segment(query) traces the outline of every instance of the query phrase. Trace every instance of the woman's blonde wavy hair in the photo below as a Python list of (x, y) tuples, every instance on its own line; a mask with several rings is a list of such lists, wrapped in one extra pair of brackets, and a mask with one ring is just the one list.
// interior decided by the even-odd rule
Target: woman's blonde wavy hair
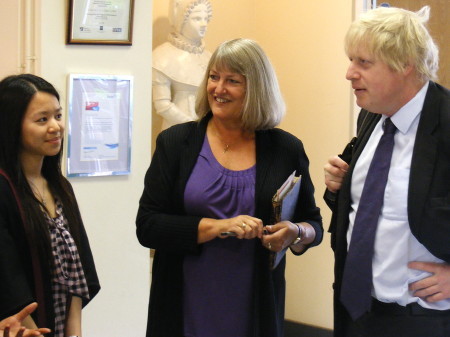
[(285, 104), (281, 94), (277, 78), (274, 70), (268, 58), (260, 46), (253, 40), (240, 38), (224, 42), (215, 50), (208, 64), (204, 78), (198, 90), (196, 104), (196, 113), (200, 119), (210, 112), (211, 109), (208, 100), (207, 86), (210, 70), (214, 67), (218, 70), (225, 70), (241, 74), (246, 78), (246, 94), (242, 111), (242, 127), (246, 130), (253, 131), (273, 128), (279, 124), (285, 112)]

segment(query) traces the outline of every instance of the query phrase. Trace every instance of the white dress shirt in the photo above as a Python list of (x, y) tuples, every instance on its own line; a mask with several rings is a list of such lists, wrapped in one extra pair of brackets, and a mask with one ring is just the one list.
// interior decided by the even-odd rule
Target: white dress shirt
[[(434, 303), (428, 303), (413, 295), (408, 289), (408, 284), (429, 276), (429, 273), (408, 268), (407, 264), (412, 261), (417, 261), (443, 263), (443, 261), (434, 256), (415, 238), (411, 232), (408, 219), (407, 203), (411, 162), (414, 144), (420, 117), (428, 87), (428, 81), (418, 94), (390, 118), (398, 130), (395, 135), (395, 143), (384, 198), (383, 205), (379, 219), (375, 240), (373, 262), (373, 283), (372, 296), (383, 302), (394, 302), (404, 306), (410, 303), (415, 302), (426, 308), (442, 310), (450, 309), (450, 299), (445, 300)], [(357, 162), (352, 176), (351, 193), (352, 202), (349, 217), (350, 223), (347, 235), (347, 242), (350, 243), (354, 222), (366, 176), (377, 145), (383, 133), (382, 125), (387, 116), (382, 116)]]

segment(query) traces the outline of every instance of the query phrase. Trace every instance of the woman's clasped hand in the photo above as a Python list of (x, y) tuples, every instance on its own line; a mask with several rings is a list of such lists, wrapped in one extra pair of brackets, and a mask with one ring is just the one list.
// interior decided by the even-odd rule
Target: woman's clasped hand
[[(234, 236), (240, 239), (252, 239), (257, 237), (262, 239), (263, 231), (263, 227), (262, 220), (251, 216), (240, 215), (229, 219), (225, 219), (217, 220), (218, 229), (220, 229), (219, 237), (224, 238), (228, 236)], [(233, 234), (223, 235), (222, 233), (235, 233)]]

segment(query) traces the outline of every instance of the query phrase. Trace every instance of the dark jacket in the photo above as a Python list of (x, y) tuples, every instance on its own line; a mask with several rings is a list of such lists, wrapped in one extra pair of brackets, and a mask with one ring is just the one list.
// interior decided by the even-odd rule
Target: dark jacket
[[(450, 91), (434, 82), (430, 82), (422, 110), (413, 151), (409, 181), (408, 204), (408, 219), (412, 234), (435, 256), (450, 263)], [(362, 128), (354, 149), (350, 167), (337, 196), (327, 191), (325, 195), (325, 201), (334, 209), (332, 223), (330, 227), (332, 245), (335, 255), (334, 310), (335, 331), (333, 336), (340, 337), (345, 336), (345, 322), (350, 319), (347, 312), (339, 301), (342, 277), (347, 251), (347, 243), (346, 236), (349, 222), (351, 179), (354, 167), (370, 136), (381, 116), (362, 110), (358, 119), (358, 129)]]
[[(41, 314), (45, 311), (45, 315), (39, 317), (46, 317), (46, 321), (38, 323), (54, 331), (54, 311), (51, 284), (51, 271), (44, 267), (46, 263), (39, 258), (38, 262), (41, 267), (38, 273), (33, 272), (33, 265), (31, 256), (35, 254), (26, 237), (24, 227), (17, 203), (12, 190), (6, 178), (0, 174), (0, 319), (16, 313), (30, 303), (36, 301), (39, 305), (33, 317), (37, 323), (37, 311)], [(90, 300), (97, 294), (100, 288), (90, 247), (83, 224), (81, 224), (80, 233), (81, 246), (79, 250), (80, 257), (89, 290)], [(36, 284), (41, 284), (40, 291), (36, 293)], [(54, 333), (46, 334), (46, 336), (52, 337)], [(45, 305), (38, 299), (43, 298)], [(89, 301), (84, 301), (82, 305), (86, 305)]]
[[(156, 250), (153, 266), (147, 333), (147, 337), (183, 337), (182, 291), (183, 287), (183, 256), (190, 254), (201, 254), (202, 245), (197, 244), (197, 231), (201, 217), (187, 215), (183, 206), (184, 189), (196, 162), (204, 140), (209, 115), (199, 123), (191, 122), (174, 126), (164, 131), (158, 136), (156, 150), (145, 178), (145, 186), (137, 217), (137, 237), (142, 245)], [(256, 186), (255, 195), (256, 217), (261, 218), (265, 225), (270, 224), (271, 210), (271, 199), (276, 190), (294, 170), (303, 177), (299, 199), (293, 222), (306, 221), (315, 227), (316, 237), (311, 246), (318, 245), (322, 241), (323, 231), (320, 213), (315, 204), (313, 194), (314, 190), (308, 170), (309, 163), (301, 142), (295, 137), (279, 129), (256, 132)], [(256, 245), (254, 301), (254, 308), (252, 317), (254, 324), (253, 337), (283, 337), (283, 331), (285, 288), (284, 272), (285, 266), (285, 258), (272, 273), (269, 267), (269, 251), (260, 245)]]

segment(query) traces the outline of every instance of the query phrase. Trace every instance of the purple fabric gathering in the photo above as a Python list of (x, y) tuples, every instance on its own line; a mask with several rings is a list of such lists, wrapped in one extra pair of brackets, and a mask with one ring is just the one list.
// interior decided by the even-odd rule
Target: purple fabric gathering
[[(227, 337), (231, 336), (240, 337), (248, 336), (252, 325), (251, 318), (253, 297), (252, 293), (256, 239), (250, 240), (240, 240), (233, 237), (223, 239), (218, 238), (203, 244), (201, 254), (197, 256), (186, 256), (184, 260), (183, 308), (184, 312), (184, 336), (189, 337)], [(185, 210), (189, 214), (218, 219), (229, 218), (244, 214), (253, 216), (255, 212), (255, 188), (256, 166), (240, 171), (232, 171), (225, 168), (216, 160), (209, 145), (206, 136), (196, 164), (186, 186), (184, 197)]]

